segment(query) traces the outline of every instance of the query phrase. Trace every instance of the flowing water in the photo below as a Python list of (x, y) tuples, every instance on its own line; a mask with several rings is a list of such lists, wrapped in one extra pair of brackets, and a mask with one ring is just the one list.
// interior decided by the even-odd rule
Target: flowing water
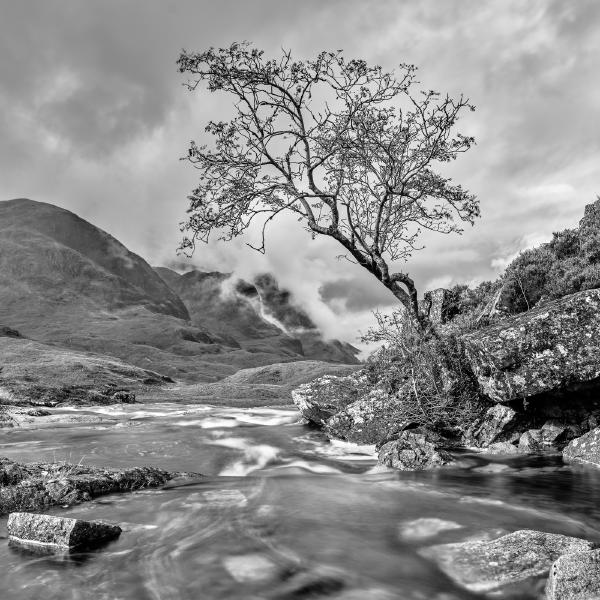
[[(107, 496), (76, 507), (51, 509), (54, 514), (118, 522), (124, 530), (119, 539), (90, 553), (36, 555), (6, 542), (6, 518), (0, 520), (0, 599), (121, 600), (320, 598), (352, 600), (420, 599), (445, 600), (480, 597), (458, 588), (432, 563), (419, 554), (420, 549), (439, 543), (493, 537), (525, 527), (600, 540), (600, 474), (592, 469), (564, 466), (559, 456), (494, 460), (473, 454), (462, 455), (459, 467), (426, 472), (400, 473), (377, 468), (374, 449), (328, 442), (321, 433), (302, 424), (293, 408), (235, 409), (200, 405), (152, 404), (80, 409), (76, 413), (104, 419), (100, 422), (4, 431), (0, 454), (21, 461), (66, 461), (117, 467), (151, 465), (169, 470), (201, 472), (207, 477), (162, 489)], [(529, 581), (501, 597), (538, 598), (544, 581)]]

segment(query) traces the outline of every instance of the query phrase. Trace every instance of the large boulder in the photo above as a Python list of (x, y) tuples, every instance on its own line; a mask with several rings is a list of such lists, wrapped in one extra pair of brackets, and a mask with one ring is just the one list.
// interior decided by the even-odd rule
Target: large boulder
[(507, 318), (495, 325), (464, 335), (461, 339), (467, 359), (483, 393), (496, 402), (504, 403), (550, 392), (554, 393), (586, 386), (593, 383), (600, 375), (600, 290), (594, 289), (576, 293), (542, 305), (524, 313)]
[(548, 600), (597, 600), (600, 596), (600, 550), (570, 553), (559, 557), (550, 569), (550, 576), (546, 588), (546, 596)]
[(88, 521), (42, 514), (26, 513), (10, 513), (7, 525), (9, 538), (12, 542), (65, 548), (90, 547), (117, 538), (121, 533), (122, 529), (118, 526), (97, 521)]
[(520, 530), (491, 541), (472, 541), (440, 545), (427, 548), (421, 551), (422, 555), (435, 561), (444, 572), (459, 585), (473, 592), (485, 592), (547, 573), (554, 561), (565, 553), (587, 551), (594, 549), (595, 545), (587, 540), (562, 535), (529, 530)]
[(325, 375), (302, 385), (292, 391), (292, 398), (294, 403), (299, 409), (303, 417), (314, 424), (322, 426), (331, 417), (357, 400), (367, 388), (366, 376), (359, 371), (348, 376), (341, 376)]
[(600, 428), (596, 428), (580, 437), (573, 440), (567, 445), (563, 451), (563, 458), (568, 462), (587, 463), (600, 466)]
[(325, 424), (325, 432), (331, 437), (361, 444), (376, 444), (384, 440), (389, 439), (399, 433), (409, 424), (404, 416), (402, 404), (396, 397), (390, 395), (383, 390), (376, 388), (363, 397), (347, 406), (329, 418)]
[(386, 443), (380, 448), (378, 460), (382, 465), (404, 471), (424, 470), (443, 466), (453, 461), (452, 457), (449, 453), (439, 446), (439, 442), (430, 434), (415, 430), (408, 430), (401, 433), (397, 439)]

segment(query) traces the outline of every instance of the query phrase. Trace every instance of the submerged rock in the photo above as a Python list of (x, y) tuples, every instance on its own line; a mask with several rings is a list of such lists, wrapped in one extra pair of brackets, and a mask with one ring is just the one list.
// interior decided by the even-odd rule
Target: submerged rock
[(597, 600), (600, 596), (600, 549), (591, 551), (570, 553), (559, 557), (550, 569), (550, 576), (546, 588), (546, 596), (548, 600)]
[(582, 436), (571, 441), (563, 451), (563, 458), (568, 462), (590, 463), (600, 467), (600, 428), (596, 428)]
[(405, 522), (400, 524), (399, 529), (399, 535), (401, 539), (409, 541), (421, 540), (433, 537), (445, 531), (453, 530), (462, 528), (462, 525), (452, 521), (443, 520), (438, 518), (421, 518), (414, 520)]
[(7, 525), (9, 538), (12, 542), (50, 546), (61, 548), (73, 548), (94, 546), (116, 538), (121, 534), (122, 529), (118, 526), (97, 521), (88, 521), (41, 514), (25, 513), (10, 513)]
[(593, 383), (600, 375), (600, 290), (596, 289), (580, 292), (546, 303), (529, 311), (505, 319), (495, 325), (461, 336), (467, 359), (483, 393), (492, 400), (503, 403), (547, 393), (554, 393)]
[(427, 558), (433, 559), (444, 572), (458, 584), (473, 592), (482, 592), (492, 590), (533, 577), (545, 574), (556, 559), (565, 553), (586, 551), (594, 549), (595, 545), (587, 540), (562, 535), (529, 530), (520, 530), (491, 541), (481, 541), (454, 543), (435, 546), (422, 550), (421, 554)]
[(405, 471), (431, 469), (449, 464), (453, 460), (451, 455), (438, 445), (436, 441), (429, 434), (417, 431), (408, 430), (401, 433), (397, 439), (384, 444), (379, 451), (379, 464)]

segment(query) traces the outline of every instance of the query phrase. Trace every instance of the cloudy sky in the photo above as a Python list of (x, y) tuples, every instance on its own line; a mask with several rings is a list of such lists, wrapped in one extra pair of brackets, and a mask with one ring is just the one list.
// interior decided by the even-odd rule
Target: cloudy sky
[[(427, 238), (427, 246), (406, 267), (423, 289), (491, 278), (520, 250), (548, 239), (552, 231), (575, 225), (584, 208), (600, 191), (600, 35), (600, 3), (596, 0), (302, 0), (161, 0), (0, 0), (0, 199), (27, 197), (60, 205), (102, 227), (153, 264), (173, 264), (180, 235), (178, 224), (185, 216), (186, 196), (196, 182), (193, 169), (177, 159), (186, 152), (189, 140), (200, 138), (206, 121), (218, 114), (223, 97), (188, 93), (174, 64), (181, 49), (196, 50), (229, 45), (233, 40), (249, 40), (273, 56), (288, 47), (296, 56), (307, 58), (324, 49), (343, 49), (348, 57), (362, 58), (390, 69), (403, 62), (417, 64), (422, 85), (452, 94), (465, 93), (478, 108), (461, 122), (461, 131), (476, 137), (478, 145), (452, 165), (452, 177), (479, 197), (483, 217), (461, 237)], [(327, 240), (312, 240), (295, 220), (271, 229), (265, 257), (239, 243), (202, 245), (189, 263), (208, 270), (234, 271), (245, 277), (271, 270), (328, 333), (352, 341), (357, 330), (367, 328), (373, 308), (390, 306), (395, 300), (359, 267), (334, 259), (340, 251)]]

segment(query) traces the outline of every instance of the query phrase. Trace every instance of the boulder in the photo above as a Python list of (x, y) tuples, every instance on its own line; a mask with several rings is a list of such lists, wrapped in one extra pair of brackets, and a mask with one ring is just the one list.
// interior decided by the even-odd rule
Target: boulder
[(556, 446), (554, 447), (564, 446), (568, 438), (572, 437), (570, 428), (564, 424), (556, 420), (548, 420), (543, 424), (541, 431), (541, 435), (543, 443), (550, 446)]
[(594, 549), (595, 545), (587, 540), (562, 535), (529, 530), (520, 530), (491, 541), (471, 541), (433, 546), (419, 552), (427, 558), (434, 560), (442, 571), (458, 584), (473, 592), (485, 592), (547, 573), (553, 562), (565, 553), (586, 551)]
[(485, 448), (485, 453), (496, 454), (519, 454), (519, 448), (515, 445), (507, 441), (503, 442), (496, 442), (491, 444)]
[(380, 389), (374, 389), (362, 398), (350, 404), (329, 418), (325, 424), (325, 430), (328, 436), (360, 444), (376, 444), (394, 436), (404, 429), (408, 423), (403, 416), (402, 404), (399, 400)]
[(518, 447), (519, 452), (524, 453), (536, 453), (542, 451), (543, 444), (542, 441), (542, 433), (540, 429), (535, 430), (533, 429), (525, 432), (520, 436)]
[(303, 417), (314, 424), (322, 426), (331, 417), (350, 404), (358, 400), (367, 387), (366, 376), (359, 371), (348, 376), (341, 376), (327, 375), (301, 385), (292, 392), (292, 398), (294, 403), (299, 409)]
[(485, 414), (472, 426), (465, 436), (467, 445), (473, 445), (479, 447), (486, 447), (495, 442), (500, 441), (506, 441), (514, 429), (517, 423), (517, 414), (515, 410), (508, 406), (497, 404), (487, 410)]
[(404, 471), (423, 470), (439, 467), (449, 464), (453, 460), (451, 455), (439, 446), (439, 442), (428, 433), (412, 430), (401, 432), (398, 439), (386, 443), (380, 448), (378, 462), (382, 465)]
[(563, 457), (565, 461), (570, 462), (587, 463), (600, 466), (600, 427), (599, 427), (570, 442), (563, 451)]
[(587, 551), (565, 554), (557, 559), (550, 569), (550, 576), (546, 588), (546, 599), (551, 600), (597, 600), (600, 596), (600, 550)]
[(464, 335), (460, 338), (469, 364), (484, 394), (496, 402), (503, 403), (551, 392), (555, 393), (595, 384), (595, 380), (600, 377), (600, 290), (594, 289), (572, 294), (503, 320), (497, 324)]
[(67, 548), (73, 548), (94, 546), (116, 538), (121, 534), (122, 529), (118, 526), (97, 521), (91, 521), (40, 514), (16, 512), (9, 515), (7, 526), (9, 538), (12, 542)]

